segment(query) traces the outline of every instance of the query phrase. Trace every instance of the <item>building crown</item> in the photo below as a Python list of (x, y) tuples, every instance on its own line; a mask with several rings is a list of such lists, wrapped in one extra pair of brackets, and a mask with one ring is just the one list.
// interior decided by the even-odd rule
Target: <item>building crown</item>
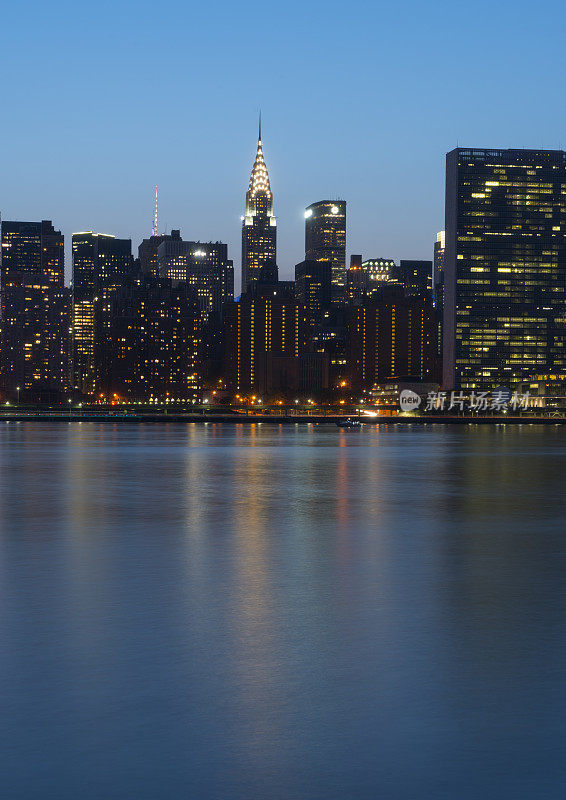
[(263, 193), (270, 201), (272, 198), (269, 177), (263, 154), (261, 137), (259, 137), (256, 156), (252, 170), (249, 184), (248, 197), (252, 201), (258, 194)]

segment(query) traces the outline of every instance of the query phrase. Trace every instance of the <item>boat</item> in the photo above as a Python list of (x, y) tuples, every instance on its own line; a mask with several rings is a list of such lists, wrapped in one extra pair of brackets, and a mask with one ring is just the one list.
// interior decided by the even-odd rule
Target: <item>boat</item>
[(340, 420), (336, 422), (336, 425), (341, 428), (361, 428), (362, 424), (360, 420), (356, 419), (346, 418), (347, 419)]

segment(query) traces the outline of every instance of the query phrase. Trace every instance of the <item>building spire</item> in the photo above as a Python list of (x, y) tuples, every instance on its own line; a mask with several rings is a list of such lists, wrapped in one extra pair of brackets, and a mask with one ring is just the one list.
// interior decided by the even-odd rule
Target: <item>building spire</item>
[(242, 218), (242, 292), (246, 292), (252, 284), (263, 276), (273, 281), (277, 281), (276, 250), (276, 219), (273, 213), (273, 199), (268, 172), (263, 153), (261, 108), (258, 117), (258, 134), (257, 149), (251, 173), (246, 199), (245, 214)]
[(155, 202), (153, 218), (152, 227), (152, 236), (157, 236), (158, 224), (158, 188), (156, 184), (155, 189)]
[(272, 196), (268, 172), (265, 162), (262, 148), (261, 135), (261, 121), (260, 123), (258, 145), (255, 159), (251, 173), (248, 192), (248, 201), (254, 199), (258, 194), (263, 193), (271, 202)]

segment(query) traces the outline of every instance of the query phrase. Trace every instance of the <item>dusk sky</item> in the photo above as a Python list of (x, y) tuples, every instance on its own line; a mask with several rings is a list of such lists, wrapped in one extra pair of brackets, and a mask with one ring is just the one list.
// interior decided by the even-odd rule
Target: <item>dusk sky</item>
[(399, 258), (432, 258), (433, 238), (443, 226), (444, 154), (455, 146), (556, 148), (566, 145), (563, 81), (565, 58), (562, 2), (415, 2), (319, 2), (258, 3), (101, 0), (95, 3), (21, 1), (3, 6), (0, 39), (2, 90), (2, 157), (0, 161), (0, 209), (4, 219), (50, 219), (70, 239), (71, 232), (90, 229), (132, 239), (135, 254), (141, 238), (150, 235), (154, 185), (160, 186), (160, 230), (180, 228), (184, 239), (228, 241), (238, 288), (240, 275), (240, 217), (256, 147), (258, 109), (262, 108), (264, 151), (273, 189), (278, 223), (278, 261), (281, 278), (292, 277), (293, 265), (304, 257), (304, 207), (317, 200), (340, 197), (348, 201), (348, 253)]

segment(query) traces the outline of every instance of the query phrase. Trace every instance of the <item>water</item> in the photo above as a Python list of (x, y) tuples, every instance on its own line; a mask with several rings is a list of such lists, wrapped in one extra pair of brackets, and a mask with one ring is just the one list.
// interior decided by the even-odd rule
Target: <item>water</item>
[(71, 800), (193, 798), (197, 800), (507, 800), (559, 798), (566, 792), (566, 511), (565, 506), (566, 428), (448, 426), (371, 428), (349, 432), (330, 426), (23, 424), (0, 424), (0, 749), (2, 798)]

